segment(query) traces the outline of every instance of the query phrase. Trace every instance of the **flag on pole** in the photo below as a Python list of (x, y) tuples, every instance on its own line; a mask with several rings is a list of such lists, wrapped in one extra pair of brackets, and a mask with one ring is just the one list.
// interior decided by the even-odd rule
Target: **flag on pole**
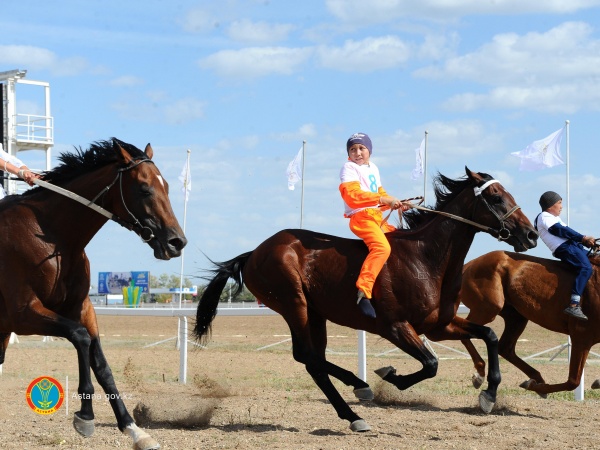
[(563, 127), (545, 138), (540, 140), (535, 141), (527, 146), (523, 151), (510, 153), (513, 155), (521, 158), (520, 171), (533, 171), (545, 168), (550, 168), (559, 165), (564, 164), (560, 151), (561, 141), (564, 130)]
[(288, 186), (289, 190), (295, 190), (295, 185), (298, 181), (302, 180), (302, 150), (302, 146), (299, 151), (293, 160), (289, 164), (286, 171), (288, 182)]
[(182, 183), (182, 191), (185, 195), (185, 202), (189, 201), (189, 196), (191, 189), (191, 173), (189, 165), (189, 158), (187, 158), (181, 173), (178, 178)]
[(415, 149), (416, 157), (416, 165), (414, 170), (413, 168), (411, 179), (416, 180), (420, 178), (424, 173), (423, 161), (423, 157), (425, 149), (425, 137), (421, 143), (419, 148)]

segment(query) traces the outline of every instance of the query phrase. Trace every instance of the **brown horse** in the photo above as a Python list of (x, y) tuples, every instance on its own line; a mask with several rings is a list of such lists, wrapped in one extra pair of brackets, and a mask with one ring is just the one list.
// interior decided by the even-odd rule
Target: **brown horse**
[[(10, 334), (53, 336), (65, 338), (74, 345), (78, 356), (81, 409), (74, 414), (73, 426), (81, 435), (90, 436), (94, 430), (94, 414), (92, 406), (94, 390), (91, 379), (90, 368), (109, 399), (121, 431), (132, 437), (135, 448), (146, 449), (160, 448), (159, 444), (135, 424), (119, 395), (111, 371), (101, 348), (95, 312), (88, 295), (90, 280), (89, 262), (84, 250), (86, 246), (108, 219), (94, 210), (50, 190), (37, 187), (22, 194), (7, 197), (0, 202), (0, 279), (0, 364), (4, 362)], [(102, 207), (111, 211), (114, 220), (139, 234), (154, 249), (154, 257), (165, 260), (179, 256), (187, 241), (172, 210), (168, 195), (168, 185), (152, 161), (153, 151), (149, 143), (144, 152), (114, 138), (110, 141), (96, 142), (85, 152), (80, 149), (60, 156), (61, 165), (43, 175), (44, 180), (88, 199), (93, 199)]]
[(331, 382), (330, 375), (355, 388), (354, 394), (361, 400), (372, 400), (373, 394), (368, 384), (350, 372), (325, 360), (327, 336), (326, 321), (380, 335), (422, 363), (422, 369), (410, 375), (397, 375), (393, 367), (378, 368), (377, 374), (401, 390), (436, 375), (438, 362), (418, 336), (425, 333), (434, 340), (480, 338), (487, 343), (490, 356), (489, 389), (480, 395), (480, 405), (489, 412), (495, 401), (497, 387), (500, 381), (495, 335), (490, 328), (474, 324), (456, 316), (455, 299), (460, 287), (462, 265), (476, 233), (479, 225), (496, 237), (500, 234), (518, 252), (536, 246), (537, 233), (502, 185), (486, 174), (472, 172), (466, 167), (465, 179), (453, 180), (438, 173), (435, 181), (436, 211), (411, 211), (405, 215), (411, 229), (394, 231), (386, 234), (393, 250), (374, 287), (373, 304), (378, 316), (374, 320), (361, 314), (356, 304), (357, 290), (354, 284), (368, 251), (363, 241), (336, 237), (304, 230), (283, 230), (269, 238), (252, 251), (217, 265), (213, 276), (199, 302), (194, 332), (198, 339), (207, 337), (217, 310), (220, 295), (230, 277), (235, 280), (239, 291), (244, 283), (257, 299), (283, 316), (291, 330), (294, 359), (302, 363), (342, 419), (349, 420), (352, 431), (365, 431), (370, 429), (369, 425), (352, 411)]
[[(519, 385), (546, 398), (548, 393), (572, 390), (579, 386), (583, 369), (591, 347), (600, 341), (600, 274), (598, 270), (599, 257), (592, 258), (593, 273), (582, 296), (582, 309), (590, 320), (582, 321), (566, 316), (562, 311), (568, 304), (575, 275), (566, 264), (559, 261), (501, 251), (494, 251), (476, 258), (464, 266), (462, 288), (456, 304), (462, 301), (470, 310), (467, 319), (482, 325), (490, 323), (499, 315), (504, 318), (505, 326), (499, 342), (499, 354), (531, 378)], [(547, 329), (570, 336), (572, 345), (568, 379), (565, 383), (547, 384), (540, 373), (517, 355), (515, 349), (518, 340), (529, 320)], [(473, 378), (473, 385), (478, 388), (485, 373), (485, 364), (470, 340), (462, 340), (473, 359), (477, 373)], [(592, 387), (600, 387), (597, 379)]]

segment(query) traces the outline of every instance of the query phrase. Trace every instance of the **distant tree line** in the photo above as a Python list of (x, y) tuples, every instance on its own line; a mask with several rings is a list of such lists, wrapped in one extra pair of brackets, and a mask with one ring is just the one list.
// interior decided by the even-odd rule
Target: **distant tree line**
[[(171, 301), (172, 294), (152, 294), (152, 288), (172, 289), (180, 287), (180, 279), (179, 275), (171, 275), (164, 273), (158, 276), (150, 275), (150, 292), (152, 297), (152, 301), (163, 303)], [(235, 284), (232, 282), (227, 284), (220, 297), (220, 302), (254, 302), (256, 300), (252, 293), (244, 286), (239, 295), (235, 298), (233, 295), (236, 288)], [(196, 284), (198, 288), (198, 297), (188, 294), (183, 294), (182, 299), (190, 301), (198, 301), (206, 288), (206, 284)], [(195, 284), (189, 277), (183, 277), (183, 288), (190, 288)]]

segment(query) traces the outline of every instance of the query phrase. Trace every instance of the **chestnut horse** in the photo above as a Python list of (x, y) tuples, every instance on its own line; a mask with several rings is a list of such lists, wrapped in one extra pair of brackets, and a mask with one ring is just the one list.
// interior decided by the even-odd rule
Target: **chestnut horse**
[[(462, 286), (457, 302), (461, 302), (471, 309), (466, 319), (482, 325), (490, 323), (499, 315), (504, 318), (505, 326), (499, 342), (499, 354), (527, 375), (530, 379), (519, 385), (525, 389), (533, 391), (544, 397), (549, 393), (574, 390), (579, 385), (586, 360), (592, 346), (600, 342), (600, 277), (598, 266), (600, 259), (596, 256), (591, 258), (593, 273), (582, 296), (581, 306), (589, 321), (583, 321), (569, 317), (562, 311), (570, 303), (570, 294), (575, 275), (568, 265), (559, 261), (501, 251), (494, 251), (481, 256), (467, 263), (464, 268)], [(571, 336), (572, 344), (568, 378), (564, 383), (548, 384), (540, 373), (517, 355), (514, 349), (529, 320), (549, 330)], [(473, 359), (477, 373), (473, 378), (474, 387), (479, 387), (485, 374), (485, 363), (469, 339), (462, 341)], [(600, 388), (600, 383), (597, 379), (591, 387)]]
[(75, 347), (78, 357), (81, 409), (74, 414), (73, 425), (80, 434), (90, 437), (94, 430), (94, 414), (92, 404), (94, 389), (91, 379), (90, 368), (109, 399), (115, 414), (119, 430), (133, 438), (135, 448), (146, 449), (160, 448), (159, 444), (135, 424), (119, 394), (101, 346), (95, 312), (89, 298), (90, 274), (89, 262), (84, 249), (108, 219), (93, 209), (110, 210), (114, 220), (139, 234), (153, 250), (156, 258), (164, 260), (179, 256), (187, 241), (173, 212), (168, 196), (168, 185), (152, 161), (153, 151), (149, 143), (144, 152), (115, 138), (92, 144), (88, 150), (62, 154), (59, 159), (62, 164), (43, 174), (43, 181), (95, 202), (87, 207), (67, 197), (41, 187), (32, 188), (21, 195), (9, 196), (0, 201), (0, 282), (0, 364), (4, 362), (10, 334), (65, 337)]
[(368, 384), (350, 372), (326, 360), (325, 353), (327, 340), (326, 321), (379, 335), (422, 363), (422, 369), (410, 375), (397, 375), (394, 367), (383, 367), (375, 373), (402, 390), (437, 374), (438, 361), (418, 336), (425, 334), (433, 340), (480, 338), (486, 342), (490, 357), (489, 388), (480, 395), (480, 405), (488, 412), (492, 409), (500, 379), (495, 335), (490, 328), (471, 323), (456, 316), (455, 299), (459, 291), (463, 262), (476, 233), (481, 227), (497, 238), (500, 233), (516, 251), (524, 251), (536, 245), (537, 234), (529, 221), (503, 186), (487, 174), (472, 172), (466, 167), (465, 179), (453, 180), (438, 174), (435, 180), (436, 210), (412, 210), (404, 216), (411, 225), (409, 230), (396, 230), (387, 234), (392, 250), (391, 255), (376, 281), (373, 293), (376, 320), (362, 315), (356, 304), (357, 290), (355, 283), (368, 250), (362, 240), (346, 239), (304, 230), (283, 230), (270, 237), (255, 249), (226, 262), (217, 264), (212, 278), (199, 302), (194, 333), (198, 339), (207, 338), (216, 313), (220, 295), (230, 277), (237, 283), (237, 292), (245, 284), (258, 300), (283, 316), (291, 331), (294, 359), (302, 364), (331, 403), (340, 418), (348, 420), (352, 431), (366, 431), (371, 427), (351, 409), (335, 388), (329, 377), (333, 376), (354, 389), (355, 395), (362, 400), (373, 400), (373, 393)]

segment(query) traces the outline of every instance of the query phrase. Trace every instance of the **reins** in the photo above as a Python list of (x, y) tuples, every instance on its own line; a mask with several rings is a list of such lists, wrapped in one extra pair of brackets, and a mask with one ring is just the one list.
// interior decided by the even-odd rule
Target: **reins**
[[(498, 240), (507, 240), (510, 236), (510, 231), (504, 227), (504, 223), (512, 214), (521, 208), (520, 206), (516, 205), (508, 211), (504, 215), (500, 216), (487, 202), (481, 195), (484, 190), (491, 184), (499, 182), (496, 180), (489, 180), (480, 187), (475, 187), (474, 192), (476, 197), (480, 197), (488, 208), (496, 217), (499, 221), (501, 226), (500, 230), (485, 226), (471, 220), (449, 213), (442, 211), (435, 210), (419, 205), (424, 201), (422, 196), (401, 200), (402, 203), (409, 203), (411, 208), (434, 213), (468, 224), (491, 234), (495, 233), (498, 237)], [(392, 212), (390, 209), (390, 212), (382, 222), (382, 225), (388, 220)], [(421, 200), (415, 204), (409, 202), (415, 200)]]
[[(136, 160), (128, 166), (119, 169), (115, 178), (111, 183), (101, 190), (99, 194), (95, 196), (93, 200), (89, 200), (73, 192), (40, 179), (33, 179), (32, 182), (39, 186), (47, 189), (74, 200), (95, 211), (131, 231), (134, 231), (145, 243), (154, 238), (154, 236), (151, 229), (142, 225), (139, 221), (128, 208), (123, 197), (122, 176), (123, 172), (133, 169), (143, 162), (147, 162), (154, 163), (150, 159), (144, 158)], [(95, 203), (98, 199), (114, 186), (119, 179), (120, 196), (124, 207), (133, 220), (133, 222), (129, 222), (103, 208)]]

